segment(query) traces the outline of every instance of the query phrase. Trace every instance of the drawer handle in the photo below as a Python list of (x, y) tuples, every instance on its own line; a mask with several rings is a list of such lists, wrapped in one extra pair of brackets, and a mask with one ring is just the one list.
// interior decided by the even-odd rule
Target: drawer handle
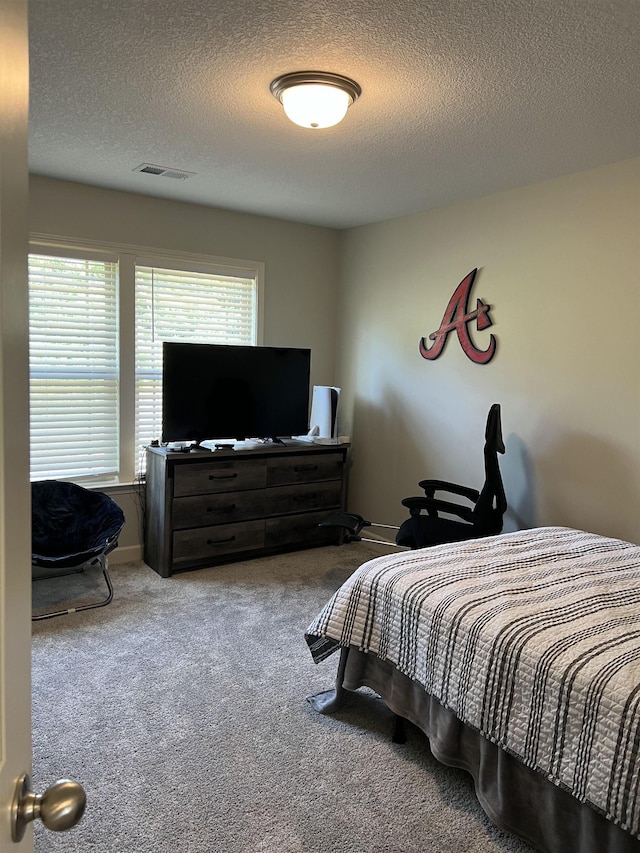
[(236, 537), (235, 535), (228, 538), (215, 540), (213, 539), (208, 539), (206, 543), (208, 545), (216, 545), (227, 544), (235, 541)]
[(237, 478), (238, 474), (236, 473), (226, 475), (222, 475), (210, 474), (208, 478), (210, 480), (229, 480)]
[(318, 465), (312, 464), (306, 464), (300, 465), (294, 467), (294, 473), (300, 473), (305, 472), (314, 471), (318, 470)]
[(232, 511), (236, 508), (236, 504), (232, 504), (227, 506), (221, 507), (207, 507), (207, 513), (226, 513)]

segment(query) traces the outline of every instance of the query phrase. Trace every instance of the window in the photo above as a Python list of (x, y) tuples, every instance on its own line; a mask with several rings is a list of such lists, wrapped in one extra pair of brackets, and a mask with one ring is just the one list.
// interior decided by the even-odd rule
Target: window
[(105, 485), (132, 482), (144, 469), (143, 447), (161, 435), (162, 342), (166, 340), (234, 344), (256, 344), (260, 342), (260, 291), (263, 265), (228, 261), (214, 262), (189, 256), (170, 258), (159, 255), (98, 247), (88, 250), (59, 246), (46, 242), (46, 251), (35, 242), (29, 262), (31, 479), (67, 479)]
[(117, 263), (111, 260), (30, 255), (29, 263), (31, 478), (114, 479), (119, 469), (118, 438), (118, 340), (117, 317)]
[[(172, 341), (227, 344), (255, 344), (257, 331), (256, 292), (255, 281), (251, 279), (156, 268), (150, 266), (136, 265), (136, 446), (139, 450), (161, 436), (161, 419), (162, 341)], [(139, 457), (138, 467), (143, 467)]]

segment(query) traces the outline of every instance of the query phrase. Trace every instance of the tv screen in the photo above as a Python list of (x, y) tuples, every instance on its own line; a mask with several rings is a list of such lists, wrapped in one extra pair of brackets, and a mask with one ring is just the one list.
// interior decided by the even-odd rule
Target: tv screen
[(163, 342), (162, 407), (162, 442), (200, 441), (220, 439), (275, 438), (306, 434), (308, 430), (310, 367), (311, 354), (309, 349)]

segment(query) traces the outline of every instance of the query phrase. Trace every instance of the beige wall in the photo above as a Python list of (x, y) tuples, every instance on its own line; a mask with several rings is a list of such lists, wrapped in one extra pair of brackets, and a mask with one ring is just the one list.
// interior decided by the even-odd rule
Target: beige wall
[[(634, 160), (429, 212), (350, 230), (342, 234), (337, 381), (343, 388), (342, 428), (353, 436), (349, 507), (375, 521), (397, 523), (405, 517), (400, 498), (417, 493), (417, 479), (437, 477), (480, 487), (483, 478), (482, 453), (484, 423), (490, 403), (501, 402), (507, 454), (500, 460), (510, 506), (506, 529), (557, 523), (640, 542), (640, 160)], [(427, 361), (418, 354), (418, 340), (437, 329), (450, 296), (461, 279), (474, 267), (480, 268), (472, 294), (489, 303), (499, 350), (489, 365), (475, 365), (463, 353), (454, 333), (438, 361)], [(472, 333), (479, 348), (486, 348), (489, 332)]]
[[(118, 192), (32, 175), (30, 183), (30, 231), (79, 240), (89, 240), (263, 262), (265, 266), (264, 341), (265, 345), (310, 347), (312, 351), (312, 384), (335, 384), (337, 272), (339, 234), (334, 230), (234, 212)], [(127, 524), (121, 538), (120, 556), (136, 557), (140, 537), (136, 496), (118, 490), (114, 495), (126, 514)]]

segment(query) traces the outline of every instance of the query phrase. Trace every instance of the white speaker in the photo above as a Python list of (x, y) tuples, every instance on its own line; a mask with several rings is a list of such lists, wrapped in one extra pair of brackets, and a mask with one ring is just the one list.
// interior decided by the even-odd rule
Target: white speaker
[(340, 388), (329, 386), (314, 386), (313, 391), (310, 421), (310, 433), (314, 433), (318, 438), (337, 438), (337, 417)]

